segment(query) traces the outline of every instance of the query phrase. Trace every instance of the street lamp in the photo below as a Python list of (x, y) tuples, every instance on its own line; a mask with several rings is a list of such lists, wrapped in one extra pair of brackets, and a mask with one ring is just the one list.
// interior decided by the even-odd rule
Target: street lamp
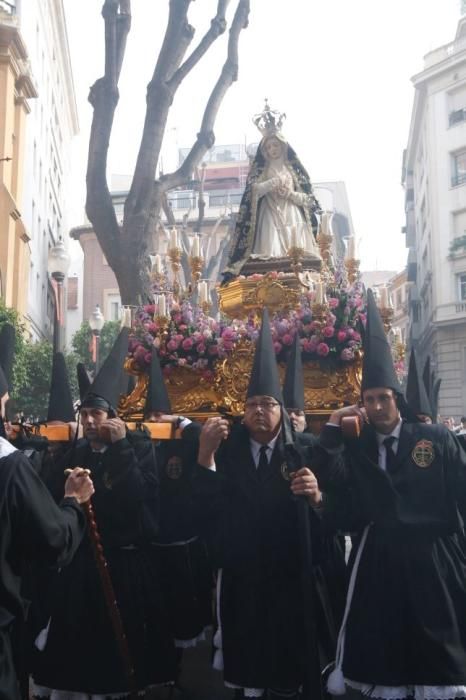
[(95, 372), (99, 371), (99, 356), (100, 334), (102, 329), (104, 325), (104, 317), (100, 309), (99, 304), (97, 304), (89, 319), (89, 324), (95, 338)]
[(62, 334), (62, 329), (64, 325), (63, 308), (63, 283), (69, 268), (70, 259), (61, 237), (57, 244), (50, 249), (48, 255), (48, 271), (53, 280), (56, 282), (55, 297), (55, 307), (53, 337), (53, 349), (54, 353), (63, 349)]

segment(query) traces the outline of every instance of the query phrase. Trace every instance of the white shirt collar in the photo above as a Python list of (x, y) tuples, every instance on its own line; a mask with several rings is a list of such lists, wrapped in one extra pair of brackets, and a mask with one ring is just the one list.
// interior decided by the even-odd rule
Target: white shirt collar
[(396, 440), (399, 440), (402, 424), (402, 420), (400, 416), (399, 421), (391, 433), (387, 434), (383, 434), (376, 431), (376, 437), (379, 448), (383, 444), (384, 440), (392, 435)]
[[(256, 463), (258, 462), (260, 450), (264, 443), (260, 443), (251, 438), (250, 439), (250, 445), (253, 458)], [(279, 435), (279, 432), (271, 441), (267, 443), (267, 456), (270, 462), (270, 455), (274, 448)]]

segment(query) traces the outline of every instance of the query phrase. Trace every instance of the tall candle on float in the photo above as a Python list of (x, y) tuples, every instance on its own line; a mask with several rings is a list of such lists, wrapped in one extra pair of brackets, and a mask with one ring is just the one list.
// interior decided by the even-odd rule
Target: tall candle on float
[(195, 234), (193, 241), (191, 251), (191, 255), (193, 258), (198, 257), (196, 258), (200, 257), (200, 245), (199, 236)]
[(347, 239), (347, 244), (346, 259), (348, 260), (352, 260), (356, 259), (356, 247), (355, 238), (351, 237)]
[(380, 307), (384, 309), (389, 308), (389, 298), (388, 289), (386, 286), (382, 286), (380, 292)]
[(160, 295), (159, 294), (157, 306), (158, 314), (160, 316), (166, 316), (166, 299), (164, 294)]
[(315, 286), (315, 304), (323, 305), (323, 283), (321, 282), (317, 282)]
[(160, 254), (156, 254), (155, 256), (150, 256), (153, 258), (152, 263), (152, 269), (155, 273), (160, 274), (162, 273), (162, 259)]
[(199, 304), (202, 304), (208, 302), (208, 282), (204, 280), (199, 282), (198, 291), (198, 296)]
[(170, 248), (178, 248), (178, 232), (177, 230), (174, 226), (170, 231)]

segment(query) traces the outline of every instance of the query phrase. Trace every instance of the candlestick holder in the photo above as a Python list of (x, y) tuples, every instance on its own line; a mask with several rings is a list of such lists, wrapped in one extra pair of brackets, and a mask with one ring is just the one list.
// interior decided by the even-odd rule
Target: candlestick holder
[(352, 285), (359, 279), (360, 271), (359, 273), (360, 260), (352, 258), (347, 258), (349, 259), (345, 259), (344, 263), (347, 274), (348, 281)]
[(200, 256), (190, 256), (189, 261), (191, 272), (192, 279), (195, 286), (196, 286), (201, 278), (203, 266), (204, 266), (204, 259)]
[(384, 307), (379, 309), (379, 311), (383, 321), (385, 333), (388, 334), (391, 328), (394, 314), (394, 311), (392, 307)]
[(163, 272), (152, 269), (150, 275), (150, 279), (153, 286), (157, 288), (164, 288), (167, 283), (167, 277)]
[(179, 274), (181, 269), (181, 258), (182, 252), (181, 248), (177, 247), (172, 247), (168, 249), (167, 253), (170, 260), (173, 277), (173, 289), (174, 295), (177, 299), (180, 293), (181, 287)]
[(204, 315), (209, 316), (212, 308), (212, 303), (208, 301), (203, 301), (205, 302), (201, 302), (200, 306)]
[(302, 271), (303, 266), (301, 261), (304, 255), (304, 248), (297, 246), (292, 245), (287, 252), (288, 255), (291, 259), (292, 263), (291, 268), (297, 277)]
[(164, 346), (166, 345), (167, 339), (169, 332), (170, 321), (171, 321), (170, 317), (166, 315), (158, 315), (157, 312), (154, 316), (154, 321), (157, 325), (159, 330), (158, 335), (160, 339), (160, 344)]
[(324, 233), (321, 229), (317, 236), (317, 242), (319, 246), (321, 256), (325, 267), (329, 267), (331, 260), (331, 247), (333, 240), (333, 235), (329, 233)]
[(315, 303), (311, 305), (312, 311), (312, 318), (315, 323), (319, 324), (319, 326), (325, 325), (327, 316), (329, 309), (328, 304), (323, 302), (324, 303)]

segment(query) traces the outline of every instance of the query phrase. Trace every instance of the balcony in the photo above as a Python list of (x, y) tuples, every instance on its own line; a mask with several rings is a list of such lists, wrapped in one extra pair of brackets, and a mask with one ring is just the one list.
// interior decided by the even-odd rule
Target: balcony
[(16, 14), (16, 2), (9, 2), (6, 0), (0, 0), (0, 12), (3, 12), (7, 14), (12, 15)]
[(452, 176), (451, 181), (451, 185), (452, 187), (456, 187), (461, 185), (466, 184), (466, 172), (462, 172)]
[(435, 314), (435, 323), (441, 323), (455, 322), (462, 321), (463, 323), (466, 316), (466, 301), (457, 301), (451, 303), (440, 305), (437, 308)]

